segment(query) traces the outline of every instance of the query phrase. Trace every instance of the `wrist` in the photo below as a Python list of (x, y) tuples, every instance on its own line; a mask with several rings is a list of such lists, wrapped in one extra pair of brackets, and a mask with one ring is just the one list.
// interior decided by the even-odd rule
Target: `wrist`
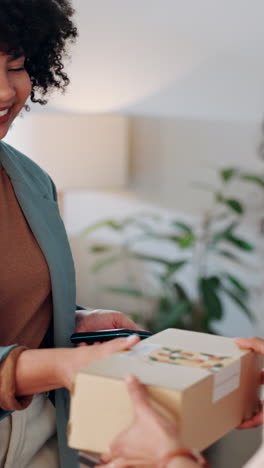
[(57, 351), (54, 357), (54, 365), (53, 370), (58, 384), (58, 388), (62, 388), (62, 387), (66, 388), (70, 391), (72, 387), (73, 382), (73, 378), (77, 369), (75, 369), (76, 365), (77, 349), (67, 348), (62, 348), (55, 351)]

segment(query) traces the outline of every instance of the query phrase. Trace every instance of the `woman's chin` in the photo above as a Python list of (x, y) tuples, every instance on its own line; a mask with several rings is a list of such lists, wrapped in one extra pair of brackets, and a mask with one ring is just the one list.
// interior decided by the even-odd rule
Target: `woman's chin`
[(8, 131), (7, 129), (4, 133), (1, 128), (0, 130), (0, 141), (4, 139), (6, 136), (8, 132)]
[(0, 140), (4, 139), (7, 135), (9, 131), (12, 127), (12, 121), (9, 121), (4, 124), (0, 124)]

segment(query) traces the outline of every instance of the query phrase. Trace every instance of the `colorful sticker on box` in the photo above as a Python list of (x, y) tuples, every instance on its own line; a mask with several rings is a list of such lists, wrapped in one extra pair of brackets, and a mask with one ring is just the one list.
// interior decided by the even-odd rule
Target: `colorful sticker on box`
[(215, 373), (224, 368), (235, 362), (235, 359), (229, 356), (223, 356), (200, 352), (196, 352), (186, 351), (181, 349), (168, 347), (161, 347), (145, 355), (147, 359), (161, 363), (165, 363), (175, 365), (203, 369), (211, 373)]

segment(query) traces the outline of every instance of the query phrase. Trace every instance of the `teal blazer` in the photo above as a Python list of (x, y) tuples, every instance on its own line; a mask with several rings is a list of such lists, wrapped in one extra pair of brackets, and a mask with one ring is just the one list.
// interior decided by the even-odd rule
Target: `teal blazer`
[[(1, 141), (0, 146), (0, 161), (10, 178), (20, 206), (29, 225), (48, 263), (51, 279), (53, 303), (54, 343), (54, 347), (71, 347), (70, 338), (75, 326), (76, 294), (74, 265), (65, 229), (59, 213), (55, 186), (49, 176), (32, 161), (14, 148)], [(55, 400), (57, 416), (57, 426), (61, 468), (74, 468), (78, 467), (77, 458), (77, 453), (67, 447), (66, 430), (67, 426), (69, 403), (69, 395), (67, 389), (60, 389), (55, 392)], [(8, 347), (0, 347), (0, 362), (4, 359), (16, 344)], [(2, 411), (2, 416), (9, 414)]]

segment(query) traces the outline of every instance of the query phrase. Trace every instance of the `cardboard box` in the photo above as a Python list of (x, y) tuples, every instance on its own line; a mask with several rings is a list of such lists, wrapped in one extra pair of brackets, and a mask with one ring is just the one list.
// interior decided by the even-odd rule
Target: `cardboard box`
[(258, 391), (262, 358), (251, 352), (239, 350), (233, 340), (229, 338), (173, 329), (168, 329), (140, 342), (132, 350), (116, 354), (88, 366), (78, 373), (72, 395), (69, 428), (69, 445), (76, 449), (101, 453), (105, 451), (116, 436), (133, 421), (133, 408), (123, 379), (129, 373), (137, 375), (142, 382), (147, 384), (152, 396), (167, 409), (172, 418), (179, 418), (184, 444), (188, 447), (203, 450), (236, 426), (246, 417), (250, 417), (258, 405)]

